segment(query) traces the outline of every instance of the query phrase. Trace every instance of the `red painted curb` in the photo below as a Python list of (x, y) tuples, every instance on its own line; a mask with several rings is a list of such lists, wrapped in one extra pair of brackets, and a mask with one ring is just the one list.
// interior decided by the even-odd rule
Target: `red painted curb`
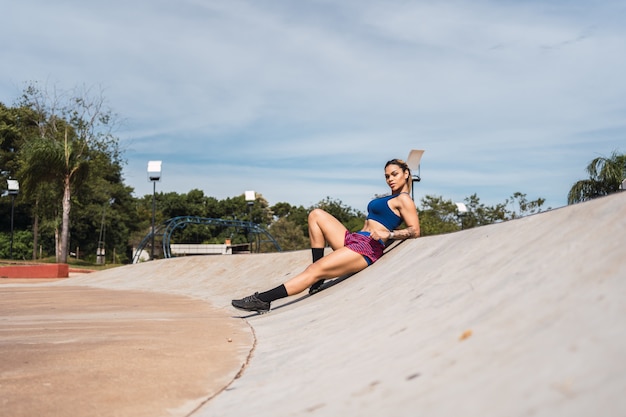
[(0, 266), (0, 278), (65, 278), (69, 277), (69, 264), (39, 264), (37, 265), (22, 265)]

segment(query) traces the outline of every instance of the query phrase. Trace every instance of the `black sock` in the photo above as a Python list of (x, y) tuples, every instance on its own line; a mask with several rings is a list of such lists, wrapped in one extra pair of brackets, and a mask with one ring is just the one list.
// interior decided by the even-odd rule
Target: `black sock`
[[(324, 256), (324, 248), (311, 248), (312, 253), (312, 257), (313, 263), (320, 259)], [(312, 289), (314, 291), (315, 291), (319, 289), (324, 283), (323, 279), (314, 283), (310, 288), (310, 293)]]
[(312, 254), (312, 262), (314, 263), (318, 260), (322, 258), (324, 255), (324, 248), (311, 248)]
[(262, 301), (267, 302), (271, 302), (288, 296), (288, 294), (285, 286), (281, 284), (281, 285), (275, 288), (265, 292), (259, 293), (257, 297)]

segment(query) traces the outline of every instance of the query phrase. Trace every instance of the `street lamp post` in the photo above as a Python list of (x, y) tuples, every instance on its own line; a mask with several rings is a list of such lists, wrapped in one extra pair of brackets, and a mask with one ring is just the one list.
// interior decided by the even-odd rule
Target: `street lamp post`
[(468, 212), (467, 206), (463, 203), (457, 203), (459, 202), (455, 203), (457, 207), (457, 214), (460, 220), (461, 224), (461, 230), (464, 230), (464, 223), (463, 221)]
[(19, 192), (19, 181), (12, 179), (7, 179), (7, 189), (8, 193), (11, 197), (11, 221), (10, 228), (11, 232), (10, 247), (10, 259), (13, 260), (13, 250), (14, 228), (14, 204), (15, 198)]
[(245, 191), (244, 196), (245, 196), (245, 200), (247, 203), (248, 210), (249, 220), (252, 221), (251, 213), (251, 209), (254, 204), (256, 198), (255, 195), (255, 191)]
[[(248, 212), (248, 220), (251, 225), (252, 222), (252, 208), (254, 204), (256, 198), (255, 193), (255, 191), (245, 191), (244, 193), (244, 197), (247, 204)], [(250, 240), (249, 232), (248, 231), (247, 240), (248, 238), (248, 243), (250, 247), (250, 252), (252, 252), (252, 244)]]
[(155, 223), (155, 219), (156, 205), (155, 200), (156, 182), (161, 180), (161, 169), (162, 161), (148, 161), (148, 178), (153, 184), (152, 212), (151, 242), (151, 253), (150, 260), (154, 260), (154, 245)]
[(411, 150), (407, 159), (407, 164), (411, 171), (412, 176), (411, 181), (412, 181), (411, 188), (411, 197), (414, 201), (414, 188), (413, 186), (415, 182), (421, 181), (420, 172), (420, 163), (424, 150), (417, 150), (413, 149), (415, 150)]

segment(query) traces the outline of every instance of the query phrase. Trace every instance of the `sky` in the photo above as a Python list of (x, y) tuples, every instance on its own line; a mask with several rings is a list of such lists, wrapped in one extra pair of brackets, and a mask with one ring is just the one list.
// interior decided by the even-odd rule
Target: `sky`
[(69, 90), (81, 85), (101, 90), (107, 105), (122, 121), (115, 132), (125, 156), (124, 179), (138, 197), (152, 193), (153, 185), (147, 178), (147, 161), (162, 160), (162, 180), (156, 184), (156, 191), (186, 193), (195, 188), (217, 199), (238, 196), (251, 189), (273, 204), (282, 202), (309, 207), (328, 197), (363, 212), (370, 198), (389, 191), (384, 179), (384, 163), (393, 158), (406, 159), (412, 149), (424, 150), (414, 191), (417, 206), (426, 194), (458, 202), (475, 193), (483, 204), (494, 205), (521, 191), (530, 200), (545, 198), (544, 209), (567, 205), (567, 192), (576, 181), (589, 177), (584, 168), (596, 157), (626, 152), (626, 5), (625, 1), (541, 0), (427, 0), (54, 0), (0, 0), (0, 102), (13, 106), (27, 83), (35, 82), (47, 89)]

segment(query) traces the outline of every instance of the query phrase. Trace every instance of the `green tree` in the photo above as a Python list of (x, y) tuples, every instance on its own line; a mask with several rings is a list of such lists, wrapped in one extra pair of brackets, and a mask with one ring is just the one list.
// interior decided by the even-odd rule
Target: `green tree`
[(528, 215), (534, 214), (542, 211), (542, 207), (545, 202), (545, 198), (539, 198), (535, 200), (528, 201), (525, 194), (520, 192), (516, 192), (505, 202), (514, 206), (513, 210), (509, 211), (508, 219), (514, 219), (520, 217), (524, 217)]
[(20, 147), (23, 140), (23, 133), (19, 126), (20, 114), (20, 110), (6, 107), (4, 104), (0, 103), (0, 166), (1, 176), (3, 180), (10, 176), (15, 177), (19, 167), (19, 162), (17, 156), (17, 151)]
[(72, 187), (79, 187), (87, 176), (89, 167), (88, 162), (79, 158), (69, 137), (68, 131), (65, 131), (65, 140), (61, 142), (44, 138), (37, 138), (30, 141), (22, 150), (24, 164), (21, 176), (25, 185), (30, 189), (34, 189), (36, 184), (41, 181), (50, 182), (60, 186), (63, 192), (61, 201), (62, 213), (61, 224), (60, 243), (57, 255), (57, 262), (67, 263), (67, 259), (69, 239), (69, 229), (72, 191)]
[[(271, 207), (271, 210), (274, 216), (274, 222), (283, 219), (289, 221), (284, 224), (291, 225), (299, 229), (299, 234), (303, 236), (308, 236), (308, 213), (311, 211), (301, 206), (293, 206), (286, 202), (280, 202)], [(304, 247), (298, 249), (306, 248), (306, 244)]]
[(361, 229), (365, 220), (365, 215), (359, 211), (347, 206), (340, 200), (327, 197), (308, 209), (301, 206), (293, 206), (285, 202), (278, 203), (270, 208), (274, 216), (274, 222), (270, 228), (270, 232), (277, 240), (283, 249), (296, 250), (308, 248), (310, 245), (308, 237), (308, 215), (313, 209), (318, 208), (325, 210), (336, 218), (349, 230), (356, 231)]
[(37, 119), (34, 110), (26, 106), (8, 108), (4, 104), (0, 104), (0, 167), (3, 175), (0, 175), (3, 183), (9, 177), (18, 179), (20, 183), (20, 193), (15, 200), (16, 208), (15, 222), (16, 230), (22, 230), (32, 226), (33, 234), (33, 241), (32, 245), (33, 251), (32, 258), (36, 260), (39, 236), (40, 214), (44, 209), (51, 206), (45, 202), (39, 205), (41, 198), (45, 198), (51, 195), (45, 184), (41, 182), (34, 183), (34, 190), (30, 189), (29, 184), (24, 181), (20, 172), (20, 167), (22, 163), (20, 159), (20, 151), (29, 138), (37, 137), (39, 129), (35, 121)]
[[(32, 250), (32, 235), (30, 231), (24, 230), (16, 230), (13, 235), (13, 259), (19, 259), (24, 260), (28, 259)], [(10, 233), (0, 233), (0, 258), (8, 259), (10, 257), (11, 239)]]
[(270, 226), (269, 232), (276, 240), (279, 244), (282, 250), (300, 250), (309, 246), (309, 238), (303, 234), (300, 227), (286, 217), (281, 217)]
[(480, 202), (480, 200), (476, 193), (466, 198), (464, 200), (468, 210), (464, 217), (463, 222), (464, 228), (470, 228), (482, 226), (495, 223), (501, 221), (509, 220), (509, 213), (506, 208), (507, 202), (497, 204), (494, 206), (488, 206)]
[[(512, 197), (504, 202), (492, 206), (488, 206), (480, 202), (480, 198), (475, 194), (465, 198), (467, 212), (460, 213), (456, 204), (451, 200), (446, 200), (442, 197), (426, 195), (421, 201), (421, 206), (418, 210), (420, 219), (421, 235), (426, 236), (453, 232), (462, 229), (467, 229), (513, 219), (540, 212), (545, 199), (541, 198), (532, 201), (528, 201), (525, 194), (516, 191)], [(510, 205), (514, 206), (513, 211), (506, 208)]]
[(336, 199), (331, 199), (330, 197), (326, 197), (325, 199), (319, 202), (308, 211), (310, 211), (314, 208), (319, 208), (326, 211), (337, 219), (349, 230), (353, 232), (360, 230), (363, 226), (366, 216), (361, 212), (343, 204), (342, 200)]
[[(229, 238), (233, 244), (249, 242), (251, 230), (244, 226), (246, 222), (251, 222), (267, 230), (273, 220), (272, 212), (267, 201), (261, 194), (257, 193), (253, 202), (246, 201), (244, 194), (219, 200), (212, 197), (206, 197), (201, 190), (191, 190), (188, 194), (168, 193), (157, 193), (155, 197), (156, 203), (156, 214), (155, 224), (160, 224), (174, 217), (185, 216), (194, 216), (228, 220), (236, 220), (244, 222), (242, 226), (234, 227), (219, 225), (198, 225), (190, 224), (175, 230), (171, 237), (173, 242), (200, 243), (222, 243)], [(147, 195), (138, 201), (137, 206), (138, 217), (142, 219), (151, 219), (152, 195)], [(150, 231), (151, 221), (142, 225), (143, 234), (134, 233), (132, 239), (136, 246)]]
[(87, 179), (74, 195), (71, 242), (71, 249), (80, 253), (81, 259), (94, 260), (99, 249), (103, 249), (105, 256), (104, 260), (120, 263), (126, 262), (132, 257), (131, 235), (139, 228), (140, 224), (135, 207), (135, 200), (132, 196), (132, 188), (124, 185), (122, 175), (122, 167), (113, 161), (103, 152), (91, 150), (90, 155), (90, 164), (89, 175)]
[(110, 110), (105, 108), (105, 101), (102, 95), (93, 95), (89, 89), (83, 88), (70, 93), (52, 96), (32, 83), (24, 91), (20, 105), (33, 109), (36, 124), (39, 130), (39, 136), (30, 140), (22, 150), (22, 172), (25, 182), (33, 184), (43, 180), (49, 182), (62, 190), (61, 205), (61, 228), (58, 241), (57, 261), (65, 264), (69, 252), (70, 218), (72, 203), (72, 194), (81, 187), (88, 175), (91, 152), (103, 152), (117, 164), (121, 161), (117, 138), (112, 135), (111, 130), (114, 124), (114, 117)]
[(421, 207), (418, 211), (419, 215), (421, 236), (425, 236), (448, 233), (456, 231), (461, 228), (460, 224), (461, 220), (458, 213), (456, 204), (449, 200), (445, 200), (440, 196), (435, 196), (425, 195), (421, 201)]
[(620, 154), (615, 150), (610, 157), (598, 157), (592, 160), (585, 170), (590, 175), (588, 179), (577, 181), (571, 188), (568, 194), (568, 204), (573, 204), (608, 195), (619, 191), (622, 183), (626, 178), (626, 154)]

